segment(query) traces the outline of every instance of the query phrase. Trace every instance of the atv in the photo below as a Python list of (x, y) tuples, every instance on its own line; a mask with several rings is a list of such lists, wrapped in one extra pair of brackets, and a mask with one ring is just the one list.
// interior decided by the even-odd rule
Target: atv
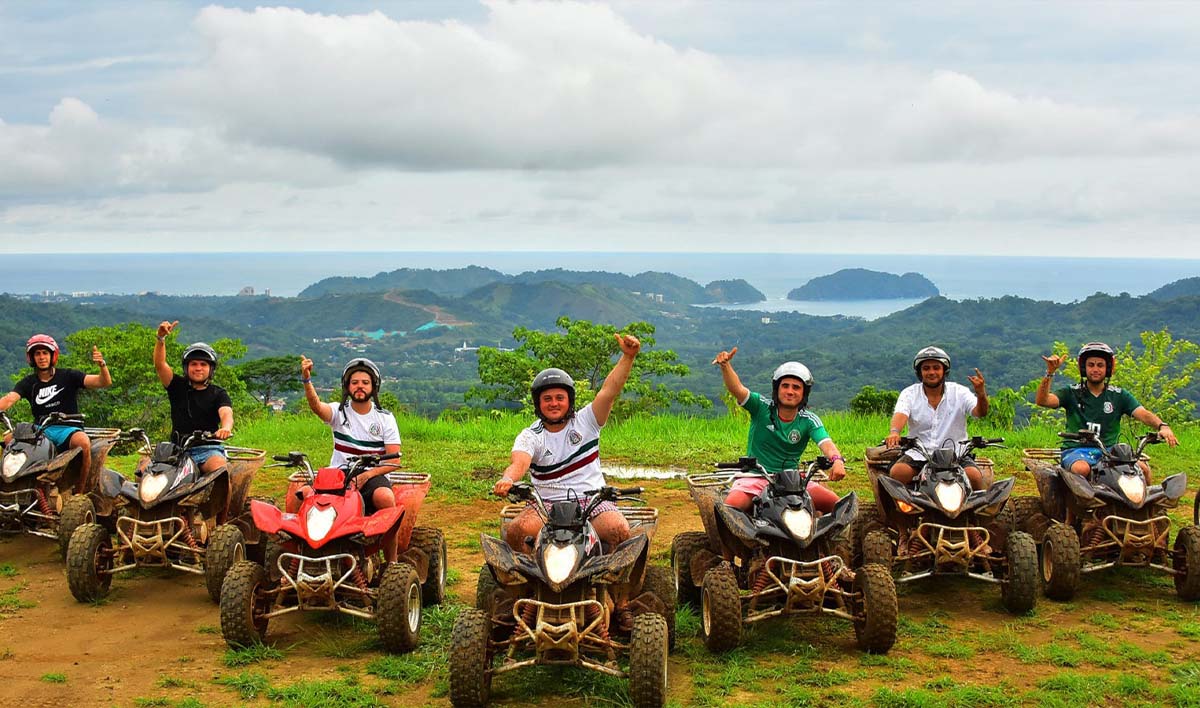
[[(119, 438), (119, 429), (81, 427), (85, 416), (52, 412), (38, 425), (23, 422), (14, 425), (6, 414), (0, 413), (4, 426), (12, 436), (0, 459), (0, 533), (25, 533), (57, 540), (60, 555), (65, 556), (70, 537), (77, 527), (95, 520), (96, 506), (103, 503), (95, 484), (109, 451)], [(60, 452), (42, 431), (49, 426), (78, 424), (91, 440), (91, 465), (88, 490), (83, 494), (75, 494), (83, 471), (80, 450), (71, 447)]]
[(973, 491), (963, 466), (964, 457), (974, 450), (999, 445), (1004, 440), (975, 437), (957, 444), (948, 443), (929, 451), (912, 438), (901, 438), (901, 452), (916, 448), (928, 462), (908, 486), (888, 476), (888, 466), (868, 457), (868, 473), (877, 502), (862, 505), (859, 516), (859, 552), (864, 563), (878, 563), (893, 570), (897, 582), (911, 582), (938, 575), (960, 575), (1000, 585), (1003, 606), (1014, 614), (1026, 613), (1035, 606), (1038, 587), (1036, 543), (1030, 534), (1016, 530), (1016, 521), (1009, 498), (1015, 479), (1010, 478), (993, 483), (986, 489)]
[[(343, 468), (327, 467), (314, 472), (302, 452), (273, 457), (281, 466), (299, 468), (289, 479), (289, 494), (299, 494), (303, 500), (298, 514), (285, 513), (272, 504), (255, 500), (250, 503), (255, 527), (272, 538), (264, 566), (250, 561), (238, 562), (227, 575), (220, 597), (222, 636), (232, 648), (263, 642), (271, 619), (297, 611), (331, 611), (375, 621), (381, 643), (390, 652), (408, 652), (418, 644), (423, 604), (438, 604), (444, 599), (446, 574), (446, 545), (441, 530), (414, 526), (421, 504), (431, 487), (429, 474), (393, 472), (387, 473), (397, 504), (366, 516), (361, 494), (349, 484), (359, 474), (399, 457), (400, 453), (350, 457)], [(384, 563), (382, 548), (387, 532), (397, 529), (398, 563)], [(306, 498), (299, 490), (305, 484), (313, 489)]]
[[(821, 456), (803, 471), (791, 469), (769, 474), (753, 457), (742, 457), (738, 462), (717, 464), (718, 472), (688, 476), (689, 491), (698, 507), (705, 531), (679, 533), (672, 542), (671, 560), (678, 602), (701, 605), (701, 636), (709, 651), (726, 651), (739, 645), (743, 626), (783, 615), (826, 613), (852, 622), (859, 648), (872, 653), (886, 653), (895, 642), (898, 610), (895, 586), (887, 568), (874, 564), (851, 570), (852, 531), (858, 511), (858, 499), (853, 491), (840, 499), (830, 514), (817, 515), (807, 489), (808, 482), (822, 478), (833, 463)], [(723, 503), (732, 480), (744, 476), (766, 478), (769, 484), (747, 513)]]
[(1025, 459), (1038, 484), (1040, 507), (1021, 520), (1027, 527), (1044, 531), (1041, 537), (1041, 570), (1046, 596), (1058, 600), (1070, 600), (1077, 590), (1080, 575), (1116, 566), (1149, 567), (1173, 575), (1178, 597), (1188, 601), (1200, 599), (1200, 529), (1195, 525), (1184, 526), (1176, 535), (1173, 547), (1170, 543), (1171, 521), (1166, 511), (1177, 506), (1187, 487), (1186, 472), (1168, 476), (1159, 484), (1148, 486), (1138, 463), (1146, 446), (1163, 441), (1154, 431), (1140, 437), (1136, 449), (1125, 442), (1106, 448), (1095, 431), (1083, 430), (1077, 433), (1060, 433), (1060, 437), (1102, 450), (1100, 460), (1086, 477), (1057, 465), (1039, 464), (1035, 458)]
[[(618, 506), (631, 528), (631, 537), (614, 548), (604, 548), (588, 518), (601, 502), (626, 500), (642, 492), (642, 488), (619, 489), (607, 486), (585, 495), (586, 505), (572, 492), (569, 499), (546, 504), (529, 483), (515, 483), (508, 494), (510, 501), (531, 502), (545, 523), (536, 538), (532, 555), (515, 551), (502, 539), (481, 535), (485, 563), (480, 571), (476, 609), (461, 612), (452, 630), (450, 666), (450, 698), (454, 706), (482, 706), (488, 702), (492, 679), (501, 674), (536, 665), (573, 665), (630, 680), (629, 691), (634, 707), (663, 706), (666, 700), (667, 656), (674, 639), (674, 590), (667, 568), (648, 564), (648, 552), (659, 512), (647, 507)], [(502, 512), (502, 528), (522, 511), (524, 504), (510, 504)], [(627, 669), (619, 660), (628, 657)]]
[(226, 572), (237, 562), (247, 557), (263, 557), (264, 538), (250, 522), (247, 495), (254, 473), (262, 464), (265, 452), (253, 449), (225, 447), (228, 465), (204, 474), (186, 453), (191, 447), (219, 442), (207, 432), (192, 433), (178, 445), (165, 441), (152, 446), (144, 430), (132, 429), (125, 436), (143, 443), (135, 481), (127, 480), (115, 471), (105, 469), (99, 481), (102, 495), (112, 501), (105, 513), (98, 509), (95, 523), (81, 524), (72, 535), (67, 552), (67, 574), (70, 591), (79, 602), (93, 602), (106, 596), (114, 575), (141, 567), (169, 568), (204, 576), (208, 594), (217, 602)]

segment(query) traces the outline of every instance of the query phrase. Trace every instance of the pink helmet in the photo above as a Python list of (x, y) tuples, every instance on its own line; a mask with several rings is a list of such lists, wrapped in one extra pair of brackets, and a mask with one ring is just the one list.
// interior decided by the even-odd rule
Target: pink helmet
[(32, 353), (35, 348), (40, 347), (48, 349), (51, 354), (51, 367), (56, 366), (59, 353), (59, 348), (55, 339), (48, 335), (44, 334), (35, 334), (28, 340), (26, 345), (27, 357), (30, 366), (34, 366)]

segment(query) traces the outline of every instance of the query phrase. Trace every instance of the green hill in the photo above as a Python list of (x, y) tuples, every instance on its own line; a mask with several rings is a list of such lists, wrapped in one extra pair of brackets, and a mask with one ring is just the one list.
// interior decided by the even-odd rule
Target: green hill
[(919, 273), (907, 273), (900, 275), (858, 268), (840, 270), (832, 274), (812, 279), (804, 285), (789, 292), (787, 297), (791, 300), (807, 300), (812, 301), (837, 300), (897, 299), (931, 297), (939, 295), (939, 291), (933, 283)]

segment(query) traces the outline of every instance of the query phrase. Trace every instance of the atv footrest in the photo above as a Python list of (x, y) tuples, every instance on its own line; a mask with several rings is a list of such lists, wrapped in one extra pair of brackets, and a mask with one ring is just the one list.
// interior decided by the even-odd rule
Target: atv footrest
[[(144, 521), (123, 515), (116, 520), (118, 543), (116, 550), (116, 558), (124, 557), (126, 553), (131, 557), (131, 562), (113, 567), (110, 572), (115, 573), (139, 567), (167, 567), (196, 574), (203, 574), (204, 549), (195, 542), (188, 525), (180, 516), (151, 521)], [(180, 562), (184, 559), (191, 559), (190, 563)]]
[[(366, 580), (354, 556), (344, 553), (313, 557), (284, 552), (280, 554), (277, 561), (282, 587), (295, 593), (297, 605), (274, 610), (265, 616), (273, 617), (301, 610), (316, 610), (337, 611), (366, 619), (374, 619), (374, 613), (366, 608), (373, 607), (374, 594), (366, 584)], [(338, 592), (347, 593), (363, 599), (363, 607), (350, 606), (338, 601)]]

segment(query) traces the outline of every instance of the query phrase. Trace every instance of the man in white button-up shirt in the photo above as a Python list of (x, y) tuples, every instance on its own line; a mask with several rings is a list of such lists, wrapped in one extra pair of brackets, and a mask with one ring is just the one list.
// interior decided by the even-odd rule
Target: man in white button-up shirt
[[(981, 419), (989, 410), (984, 378), (976, 367), (974, 376), (968, 376), (974, 391), (955, 382), (945, 381), (951, 362), (945, 351), (937, 347), (930, 346), (919, 351), (914, 359), (913, 366), (919, 382), (904, 389), (898, 397), (886, 442), (888, 447), (898, 447), (901, 429), (907, 425), (910, 437), (915, 437), (923, 448), (930, 449), (940, 447), (946, 440), (956, 444), (967, 439), (966, 418), (969, 414)], [(908, 451), (895, 462), (889, 471), (890, 476), (907, 485), (926, 462), (924, 455), (915, 448)], [(962, 460), (973, 490), (985, 487), (982, 475), (973, 458), (967, 456)]]

